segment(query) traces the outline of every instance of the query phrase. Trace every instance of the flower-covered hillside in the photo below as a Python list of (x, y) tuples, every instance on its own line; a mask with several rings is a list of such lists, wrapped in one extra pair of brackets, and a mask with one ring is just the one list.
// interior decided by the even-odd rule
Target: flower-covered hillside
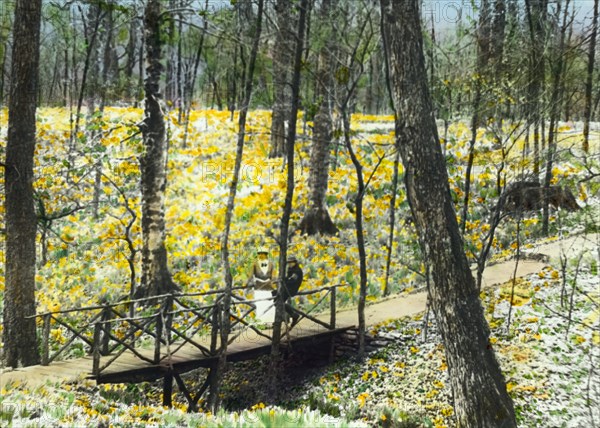
[[(39, 110), (35, 192), (39, 218), (38, 303), (40, 311), (94, 304), (101, 299), (110, 301), (128, 295), (132, 280), (132, 265), (139, 272), (139, 252), (141, 244), (138, 158), (142, 149), (139, 127), (143, 111), (130, 108), (107, 108), (102, 117), (81, 118), (78, 135), (72, 135), (72, 116), (67, 109), (49, 108)], [(187, 131), (174, 110), (168, 117), (169, 148), (166, 214), (169, 261), (176, 282), (189, 292), (218, 287), (222, 279), (219, 243), (223, 227), (227, 193), (233, 170), (238, 119), (218, 110), (192, 110)], [(231, 262), (235, 284), (244, 284), (257, 246), (268, 246), (275, 261), (278, 254), (277, 241), (287, 173), (281, 159), (268, 159), (270, 111), (253, 111), (249, 116), (245, 148), (230, 240)], [(357, 190), (356, 172), (343, 145), (332, 144), (327, 207), (340, 232), (334, 237), (293, 236), (289, 251), (299, 257), (305, 272), (304, 288), (314, 288), (329, 284), (348, 284), (340, 295), (341, 303), (352, 303), (357, 295), (358, 270), (353, 201)], [(393, 117), (358, 115), (352, 117), (353, 142), (369, 183), (364, 199), (365, 229), (368, 264), (368, 299), (376, 299), (384, 288), (394, 161)], [(471, 199), (465, 231), (466, 250), (471, 258), (477, 257), (490, 230), (490, 223), (499, 188), (517, 180), (529, 165), (530, 157), (523, 157), (524, 137), (507, 125), (503, 129), (479, 130), (471, 182)], [(598, 183), (585, 179), (596, 158), (581, 159), (576, 152), (578, 140), (564, 127), (566, 136), (559, 145), (563, 150), (553, 170), (553, 180), (575, 192), (582, 211), (570, 215), (562, 211), (553, 213), (553, 233), (560, 227), (598, 228), (592, 219), (598, 210)], [(396, 221), (389, 280), (392, 292), (411, 291), (423, 269), (403, 187), (399, 185), (395, 202)], [(446, 141), (442, 141), (450, 175), (450, 185), (459, 213), (465, 190), (464, 182), (469, 136), (468, 127), (459, 121), (449, 127)], [(294, 231), (303, 215), (308, 193), (309, 152), (312, 122), (298, 121), (299, 136), (295, 151), (295, 188), (291, 226)], [(492, 243), (492, 255), (507, 256), (516, 245), (515, 221), (510, 217), (504, 219)], [(539, 235), (539, 213), (533, 213), (522, 220), (522, 241)], [(5, 147), (7, 112), (0, 110), (0, 147)], [(498, 134), (506, 143), (498, 145)]]

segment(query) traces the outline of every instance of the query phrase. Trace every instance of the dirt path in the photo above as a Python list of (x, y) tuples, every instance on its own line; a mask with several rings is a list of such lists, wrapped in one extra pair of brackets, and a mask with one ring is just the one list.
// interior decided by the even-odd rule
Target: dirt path
[[(549, 257), (549, 262), (526, 260), (520, 260), (518, 266), (517, 277), (522, 277), (538, 272), (546, 266), (550, 265), (556, 268), (560, 267), (560, 255), (564, 254), (569, 258), (575, 257), (585, 251), (596, 259), (600, 258), (600, 234), (592, 234), (585, 236), (581, 235), (538, 245), (531, 249), (523, 250), (527, 254), (542, 254)], [(415, 315), (425, 310), (426, 302), (426, 292), (420, 292), (403, 296), (397, 296), (368, 305), (366, 313), (366, 323), (369, 327), (391, 319), (397, 319), (411, 315)], [(489, 266), (484, 272), (483, 279), (483, 287), (489, 287), (507, 282), (513, 278), (516, 260), (512, 259)], [(356, 309), (348, 309), (337, 313), (337, 320), (339, 325), (358, 324), (358, 317)]]

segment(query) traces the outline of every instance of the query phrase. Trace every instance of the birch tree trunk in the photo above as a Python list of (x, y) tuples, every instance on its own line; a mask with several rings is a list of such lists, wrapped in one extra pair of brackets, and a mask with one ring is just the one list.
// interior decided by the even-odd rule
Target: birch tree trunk
[(145, 117), (141, 128), (143, 136), (144, 151), (140, 159), (142, 203), (142, 233), (143, 237), (142, 260), (141, 295), (148, 297), (175, 291), (179, 288), (173, 282), (167, 263), (167, 253), (165, 245), (165, 201), (167, 154), (167, 145), (165, 121), (162, 109), (159, 88), (160, 79), (163, 68), (161, 64), (160, 0), (148, 0), (145, 12), (145, 36), (146, 46), (147, 76), (144, 83), (145, 97)]
[(431, 98), (427, 86), (418, 0), (381, 0), (382, 13), (390, 50), (390, 73), (394, 104), (396, 108), (396, 132), (405, 170), (405, 182), (408, 198), (427, 265), (431, 267), (432, 281), (428, 289), (428, 297), (436, 318), (446, 353), (458, 427), (515, 427), (516, 423), (513, 404), (506, 390), (505, 381), (489, 340), (489, 330), (464, 250), (448, 184), (448, 176), (439, 142)]
[(38, 89), (39, 52), (41, 9), (41, 0), (17, 0), (15, 10), (8, 129), (4, 177), (5, 181), (6, 261), (3, 324), (4, 358), (6, 366), (13, 367), (33, 365), (39, 363), (39, 357), (35, 318), (25, 319), (26, 316), (35, 315), (36, 308), (35, 297), (36, 228), (37, 222), (33, 197), (33, 173), (36, 130), (36, 108)]

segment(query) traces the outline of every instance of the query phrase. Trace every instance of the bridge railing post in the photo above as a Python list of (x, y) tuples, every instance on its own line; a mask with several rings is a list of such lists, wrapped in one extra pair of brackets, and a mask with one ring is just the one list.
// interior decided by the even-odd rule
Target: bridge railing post
[(163, 331), (163, 323), (162, 319), (163, 315), (161, 311), (159, 310), (156, 315), (155, 339), (154, 359), (154, 363), (157, 364), (160, 362), (161, 354), (161, 342)]
[[(130, 327), (132, 335), (131, 346), (132, 348), (136, 348), (137, 339), (136, 332), (137, 328), (135, 324), (132, 322), (130, 322)], [(129, 317), (133, 319), (135, 317), (136, 311), (136, 303), (133, 301), (129, 303), (128, 311)]]
[[(223, 342), (228, 343), (230, 332), (231, 334), (231, 318), (233, 303), (233, 292), (230, 288), (228, 291), (225, 291), (223, 304), (222, 305), (222, 311), (221, 320), (220, 326), (222, 330), (222, 343)], [(222, 346), (226, 346), (223, 343)]]
[(330, 288), (330, 329), (335, 329), (336, 327), (336, 287), (334, 286)]
[(271, 352), (270, 357), (268, 381), (268, 389), (267, 391), (268, 397), (275, 397), (277, 393), (278, 378), (280, 370), (280, 345), (282, 333), (282, 326), (284, 318), (285, 309), (284, 302), (281, 296), (281, 291), (274, 296), (275, 314), (272, 333)]
[(215, 355), (217, 348), (217, 343), (219, 335), (220, 318), (221, 310), (221, 304), (217, 301), (214, 306), (212, 315), (211, 324), (211, 343), (210, 348), (211, 354)]
[(51, 321), (51, 316), (53, 315), (49, 314), (44, 314), (43, 319), (42, 345), (41, 365), (47, 366), (49, 363), (49, 341)]
[[(337, 295), (335, 286), (330, 288), (330, 329), (333, 330), (336, 328), (336, 295)], [(333, 363), (335, 359), (335, 337), (336, 336), (332, 335), (330, 341), (329, 359), (330, 363)]]
[(111, 310), (110, 306), (106, 305), (102, 308), (101, 322), (102, 324), (102, 335), (101, 346), (100, 351), (101, 355), (108, 355), (109, 351), (110, 334), (111, 328), (111, 323), (109, 322), (111, 318)]
[(92, 350), (93, 358), (93, 364), (92, 373), (94, 376), (98, 376), (100, 367), (101, 346), (100, 342), (103, 329), (103, 324), (101, 321), (97, 321), (94, 325), (93, 344)]
[(166, 297), (163, 309), (164, 321), (165, 325), (164, 326), (165, 336), (167, 341), (167, 345), (171, 343), (171, 337), (172, 339), (171, 333), (173, 317), (172, 311), (173, 307), (174, 298), (172, 294)]

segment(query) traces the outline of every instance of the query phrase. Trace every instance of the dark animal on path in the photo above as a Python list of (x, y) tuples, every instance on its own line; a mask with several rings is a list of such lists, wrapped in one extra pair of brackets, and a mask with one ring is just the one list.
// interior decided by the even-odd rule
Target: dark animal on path
[(520, 181), (512, 184), (506, 189), (504, 211), (508, 212), (525, 211), (532, 211), (542, 209), (546, 196), (548, 201), (549, 205), (557, 209), (560, 208), (571, 212), (581, 209), (577, 202), (575, 197), (569, 189), (561, 186), (550, 186), (547, 190), (547, 195), (543, 186), (534, 181)]

